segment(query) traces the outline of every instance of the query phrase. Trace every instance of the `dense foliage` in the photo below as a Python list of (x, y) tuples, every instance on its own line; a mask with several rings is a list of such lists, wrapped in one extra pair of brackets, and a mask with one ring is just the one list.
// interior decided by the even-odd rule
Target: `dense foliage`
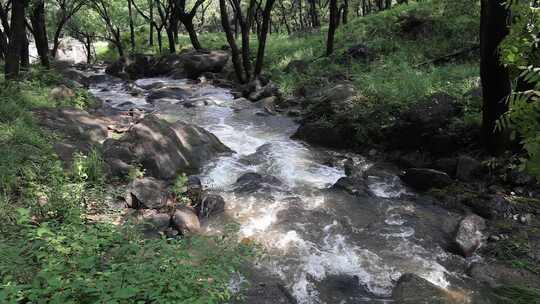
[(540, 65), (538, 49), (538, 36), (540, 32), (540, 12), (535, 1), (512, 1), (508, 4), (513, 14), (509, 35), (501, 46), (501, 59), (512, 69), (515, 79), (515, 88), (513, 94), (508, 98), (509, 110), (505, 117), (500, 120), (500, 128), (508, 128), (513, 131), (512, 137), (520, 141), (527, 153), (527, 158), (522, 159), (522, 168), (540, 178), (540, 110), (538, 102), (540, 94)]

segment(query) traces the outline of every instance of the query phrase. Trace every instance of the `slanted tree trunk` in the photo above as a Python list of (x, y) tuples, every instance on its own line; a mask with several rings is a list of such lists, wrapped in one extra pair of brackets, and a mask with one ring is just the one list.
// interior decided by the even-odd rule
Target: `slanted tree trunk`
[(36, 48), (40, 58), (41, 65), (47, 68), (51, 67), (50, 66), (49, 57), (49, 50), (45, 19), (45, 4), (44, 0), (38, 0), (34, 2), (33, 9), (31, 13), (31, 20), (33, 31)]
[(497, 120), (509, 109), (505, 100), (511, 91), (511, 84), (508, 71), (500, 61), (498, 50), (499, 45), (508, 33), (508, 26), (507, 24), (508, 12), (504, 5), (505, 0), (481, 0), (481, 7), (480, 50), (481, 55), (480, 66), (480, 70), (483, 93), (483, 106), (482, 129), (483, 142), (487, 150), (492, 153), (498, 153), (504, 148), (505, 138), (503, 132), (495, 129)]
[(21, 65), (21, 53), (26, 39), (25, 18), (25, 9), (27, 2), (26, 0), (18, 0), (12, 1), (11, 16), (11, 28), (8, 49), (6, 57), (5, 72), (5, 78), (10, 80), (18, 78), (19, 76)]
[(334, 37), (337, 26), (338, 13), (337, 0), (330, 0), (329, 7), (330, 11), (329, 18), (329, 23), (327, 39), (326, 52), (326, 56), (330, 56), (333, 53), (334, 49)]
[(263, 18), (259, 40), (258, 50), (255, 69), (254, 76), (257, 77), (261, 74), (263, 66), (264, 56), (265, 52), (265, 48), (271, 17), (271, 13), (275, 0), (267, 0), (265, 6), (263, 13)]
[(193, 22), (193, 18), (188, 18), (188, 20), (182, 21), (183, 24), (190, 38), (191, 43), (194, 49), (198, 50), (202, 49), (202, 46), (199, 41), (198, 38)]

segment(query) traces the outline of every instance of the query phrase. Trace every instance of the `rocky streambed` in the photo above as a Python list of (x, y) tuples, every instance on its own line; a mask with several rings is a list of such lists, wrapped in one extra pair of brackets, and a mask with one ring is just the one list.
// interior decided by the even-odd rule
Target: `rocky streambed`
[[(231, 89), (215, 86), (203, 77), (196, 80), (155, 77), (126, 81), (106, 75), (100, 70), (83, 73), (91, 93), (103, 102), (103, 107), (92, 113), (42, 113), (42, 120), (52, 126), (74, 126), (74, 140), (56, 149), (68, 156), (71, 150), (89, 149), (77, 140), (79, 133), (95, 134), (94, 143), (102, 144), (111, 175), (127, 175), (139, 166), (148, 177), (129, 185), (127, 204), (131, 209), (139, 209), (142, 218), (148, 219), (169, 236), (192, 233), (221, 234), (232, 224), (238, 225), (238, 241), (256, 242), (263, 246), (265, 252), (243, 275), (239, 274), (231, 284), (233, 291), (244, 293), (248, 303), (492, 303), (489, 291), (478, 277), (472, 278), (469, 269), (476, 264), (482, 265), (482, 259), (475, 251), (486, 242), (485, 221), (479, 217), (449, 210), (404, 185), (399, 177), (400, 170), (388, 163), (371, 163), (362, 156), (348, 152), (314, 147), (291, 138), (299, 127), (291, 117), (276, 114), (265, 93), (256, 101), (235, 97)], [(166, 189), (179, 171), (191, 175), (187, 187), (202, 188), (200, 204), (189, 210), (177, 210), (170, 216), (160, 211), (168, 205)]]

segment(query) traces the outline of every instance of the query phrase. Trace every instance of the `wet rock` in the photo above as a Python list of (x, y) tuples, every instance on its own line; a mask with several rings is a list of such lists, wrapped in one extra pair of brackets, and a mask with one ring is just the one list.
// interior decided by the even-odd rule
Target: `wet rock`
[(361, 285), (358, 276), (344, 275), (327, 275), (321, 282), (317, 282), (318, 290), (320, 290), (320, 296), (324, 303), (356, 303), (361, 302), (362, 299), (371, 298), (377, 298), (368, 291), (366, 287)]
[[(149, 175), (164, 180), (170, 180), (176, 177), (178, 172), (194, 173), (198, 171), (204, 162), (222, 153), (228, 153), (232, 151), (221, 143), (217, 137), (200, 127), (182, 122), (170, 123), (160, 119), (153, 115), (149, 115), (135, 125), (119, 140), (111, 139), (104, 155), (106, 162), (110, 164), (116, 159), (120, 159), (124, 164), (141, 164)], [(122, 156), (116, 155), (112, 152), (122, 150)]]
[(331, 188), (335, 189), (343, 190), (353, 195), (360, 196), (369, 196), (370, 191), (367, 185), (363, 179), (347, 177), (341, 177)]
[(186, 206), (179, 206), (175, 211), (172, 218), (172, 221), (174, 228), (182, 233), (183, 235), (196, 234), (200, 233), (201, 229), (199, 219), (194, 209)]
[(151, 177), (143, 177), (145, 178), (135, 179), (128, 187), (125, 198), (127, 205), (131, 208), (140, 209), (144, 208), (149, 209), (159, 209), (165, 207), (166, 203), (167, 203), (166, 186), (163, 182)]
[(147, 96), (146, 98), (151, 101), (162, 99), (184, 100), (190, 97), (190, 93), (184, 89), (175, 87), (163, 87), (161, 88), (152, 90)]
[(527, 173), (517, 169), (513, 169), (508, 172), (507, 177), (507, 182), (514, 186), (526, 186), (533, 185), (536, 183), (536, 179), (534, 176), (527, 174)]
[(258, 101), (262, 99), (274, 96), (278, 96), (280, 94), (277, 85), (271, 82), (268, 82), (267, 84), (263, 86), (258, 83), (254, 85), (252, 90), (249, 94), (248, 99), (252, 101)]
[(341, 128), (338, 126), (334, 126), (328, 123), (322, 122), (306, 122), (301, 125), (292, 137), (294, 139), (299, 139), (307, 142), (311, 144), (326, 147), (337, 149), (342, 149), (350, 147), (352, 144), (349, 131), (347, 128)]
[(452, 179), (445, 173), (437, 170), (424, 168), (412, 168), (405, 171), (400, 177), (406, 184), (418, 190), (423, 191), (428, 190), (432, 188), (443, 188), (453, 183)]
[(276, 105), (277, 97), (273, 96), (269, 96), (271, 97), (263, 98), (263, 99), (259, 101), (261, 106), (267, 113), (271, 115), (275, 115), (277, 114), (276, 109)]
[(277, 178), (273, 176), (269, 175), (262, 175), (258, 173), (251, 172), (245, 174), (238, 178), (234, 186), (235, 192), (240, 193), (252, 193), (266, 190), (282, 186), (282, 182)]
[(485, 218), (490, 219), (508, 217), (517, 212), (516, 207), (507, 199), (505, 195), (499, 194), (484, 196), (477, 196), (465, 197), (462, 202), (463, 203), (468, 206), (477, 214)]
[(470, 257), (482, 244), (482, 243), (486, 238), (482, 231), (486, 228), (486, 224), (484, 219), (474, 214), (469, 214), (460, 222), (456, 236), (455, 241), (459, 248), (462, 255), (466, 257)]
[(483, 171), (483, 167), (482, 163), (471, 157), (467, 156), (460, 156), (457, 163), (456, 174), (456, 178), (462, 181), (469, 182), (473, 181), (480, 177), (481, 177)]
[(485, 284), (491, 288), (497, 288), (503, 286), (521, 286), (531, 288), (540, 288), (540, 278), (538, 275), (524, 269), (514, 268), (501, 264), (473, 263), (469, 269), (469, 275), (474, 279)]
[(447, 294), (443, 289), (418, 276), (414, 274), (404, 274), (399, 279), (396, 286), (393, 291), (392, 296), (396, 304), (451, 304), (455, 303)]
[(225, 211), (225, 200), (221, 196), (213, 194), (204, 195), (200, 203), (195, 206), (197, 213), (200, 218), (209, 217), (221, 213)]

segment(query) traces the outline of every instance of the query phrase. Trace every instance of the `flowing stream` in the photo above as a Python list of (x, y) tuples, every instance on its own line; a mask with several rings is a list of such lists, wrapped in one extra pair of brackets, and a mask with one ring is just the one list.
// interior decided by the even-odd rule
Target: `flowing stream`
[[(397, 177), (368, 179), (368, 185), (373, 195), (369, 197), (358, 197), (329, 189), (344, 174), (343, 163), (346, 158), (353, 158), (355, 163), (367, 169), (370, 165), (362, 156), (315, 148), (290, 138), (298, 126), (289, 116), (269, 115), (259, 105), (243, 100), (235, 100), (229, 90), (215, 87), (210, 84), (164, 78), (139, 79), (133, 84), (111, 79), (96, 83), (91, 88), (91, 92), (108, 106), (117, 109), (144, 108), (169, 121), (181, 120), (201, 126), (213, 133), (226, 145), (236, 152), (232, 155), (213, 160), (205, 166), (200, 176), (205, 186), (224, 197), (227, 204), (225, 214), (211, 219), (204, 225), (209, 233), (220, 233), (227, 223), (236, 222), (239, 226), (239, 238), (253, 240), (263, 245), (265, 253), (257, 263), (258, 270), (278, 277), (298, 303), (390, 303), (392, 290), (398, 278), (405, 273), (414, 273), (441, 287), (451, 289), (460, 284), (462, 276), (447, 266), (454, 257), (446, 253), (439, 245), (449, 217), (447, 212), (427, 204), (417, 204), (408, 199), (414, 194), (400, 184)], [(269, 178), (258, 188), (239, 191), (235, 184), (239, 177), (248, 172), (255, 172)], [(174, 98), (163, 98), (149, 102), (149, 94), (158, 87), (175, 88), (180, 94)]]

